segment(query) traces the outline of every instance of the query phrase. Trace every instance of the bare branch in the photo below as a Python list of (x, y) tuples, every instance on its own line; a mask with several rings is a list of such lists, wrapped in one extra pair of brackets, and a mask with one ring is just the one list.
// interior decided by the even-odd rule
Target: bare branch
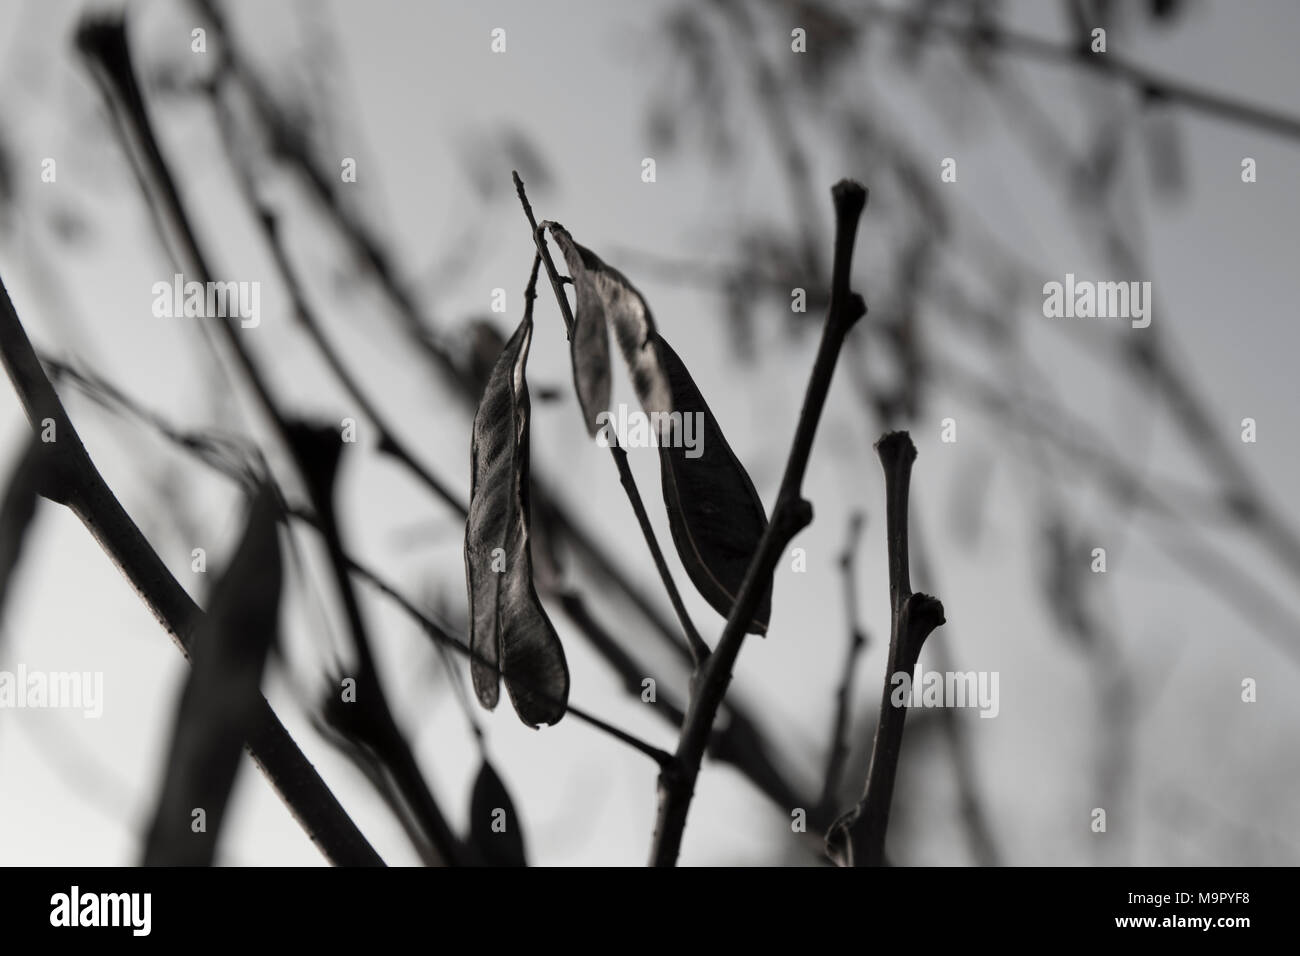
[[(40, 434), (46, 421), (54, 422), (56, 441), (50, 443), (50, 478), (46, 495), (74, 512), (121, 571), (185, 656), (202, 613), (169, 571), (98, 473), (40, 364), (3, 285), (0, 280), (0, 356), (35, 433)], [(259, 704), (247, 743), (250, 753), (305, 831), (332, 863), (343, 865), (383, 865), (381, 860), (280, 722), (264, 697)]]
[(710, 650), (701, 637), (686, 609), (658, 543), (628, 463), (626, 451), (617, 444), (617, 440), (611, 433), (610, 448), (619, 472), (621, 483), (631, 504), (663, 584), (690, 646), (695, 666), (701, 665), (709, 656)]
[(1086, 47), (1071, 46), (989, 24), (966, 25), (875, 3), (865, 3), (861, 10), (880, 22), (909, 29), (922, 29), (953, 42), (974, 42), (990, 52), (1016, 54), (1053, 66), (1075, 67), (1129, 86), (1140, 95), (1159, 98), (1213, 117), (1253, 127), (1291, 138), (1300, 138), (1300, 118), (1182, 83), (1147, 70), (1110, 51), (1102, 55), (1091, 54)]
[(812, 505), (802, 497), (801, 488), (816, 431), (845, 336), (867, 309), (861, 297), (849, 289), (851, 262), (858, 223), (867, 200), (867, 189), (854, 181), (842, 180), (831, 190), (837, 216), (831, 299), (828, 315), (771, 521), (751, 562), (732, 612), (712, 656), (694, 675), (691, 701), (676, 753), (676, 767), (660, 775), (658, 812), (650, 862), (655, 866), (675, 865), (700, 766), (719, 708), (725, 696), (746, 629), (761, 596), (771, 580), (775, 565), (788, 542), (812, 520)]
[(875, 444), (885, 474), (888, 563), (892, 617), (890, 646), (881, 704), (864, 795), (858, 805), (838, 819), (826, 836), (828, 852), (839, 864), (853, 866), (878, 866), (884, 863), (885, 840), (908, 702), (895, 706), (892, 699), (897, 677), (905, 674), (910, 688), (921, 649), (927, 636), (944, 622), (943, 606), (936, 598), (911, 591), (907, 532), (907, 507), (911, 468), (917, 452), (908, 432), (890, 432)]

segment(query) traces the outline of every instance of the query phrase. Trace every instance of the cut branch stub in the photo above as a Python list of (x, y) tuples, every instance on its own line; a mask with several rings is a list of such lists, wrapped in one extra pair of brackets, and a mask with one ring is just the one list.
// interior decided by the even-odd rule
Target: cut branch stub
[[(729, 618), (749, 564), (768, 525), (765, 510), (750, 477), (730, 446), (683, 361), (657, 331), (649, 306), (624, 275), (574, 240), (561, 224), (543, 223), (560, 247), (577, 291), (577, 308), (571, 337), (575, 384), (590, 434), (614, 427), (612, 418), (602, 425), (610, 400), (606, 322), (611, 326), (643, 409), (650, 417), (647, 433), (659, 445), (663, 493), (674, 544), (683, 565), (697, 590), (720, 615)], [(771, 585), (768, 581), (747, 630), (752, 633), (765, 633), (769, 617)]]
[(525, 316), (494, 366), (474, 419), (472, 446), (472, 489), (464, 544), (470, 611), (471, 672), (476, 693), (484, 708), (496, 707), (502, 677), (520, 720), (531, 726), (557, 723), (567, 708), (569, 674), (561, 644), (534, 588), (529, 542), (529, 401), (525, 371), (532, 330), (531, 316)]
[(886, 537), (891, 611), (896, 615), (901, 613), (903, 603), (911, 593), (907, 518), (911, 470), (918, 453), (907, 431), (888, 432), (876, 441), (875, 447), (885, 475), (886, 495)]

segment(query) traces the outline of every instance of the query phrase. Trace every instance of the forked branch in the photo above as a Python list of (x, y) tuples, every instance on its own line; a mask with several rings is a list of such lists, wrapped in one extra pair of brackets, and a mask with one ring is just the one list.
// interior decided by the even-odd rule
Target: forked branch
[[(907, 526), (907, 510), (911, 469), (917, 452), (908, 432), (900, 431), (884, 434), (875, 446), (885, 474), (888, 564), (891, 607), (891, 637), (883, 693), (864, 795), (856, 806), (838, 819), (827, 835), (827, 851), (838, 864), (852, 866), (876, 866), (884, 864), (885, 839), (906, 714), (907, 697), (897, 704), (893, 699), (896, 685), (910, 688), (921, 649), (928, 635), (945, 621), (943, 607), (937, 598), (911, 591)], [(895, 679), (906, 674), (906, 683)]]

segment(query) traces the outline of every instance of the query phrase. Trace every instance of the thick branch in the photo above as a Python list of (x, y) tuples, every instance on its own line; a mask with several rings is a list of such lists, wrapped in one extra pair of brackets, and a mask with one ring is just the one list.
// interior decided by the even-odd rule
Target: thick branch
[(867, 200), (867, 189), (854, 181), (842, 180), (832, 190), (836, 216), (836, 230), (831, 299), (825, 326), (773, 514), (748, 569), (734, 607), (713, 654), (694, 675), (692, 696), (676, 753), (676, 768), (660, 775), (658, 811), (650, 861), (653, 866), (675, 865), (700, 766), (719, 708), (725, 696), (746, 629), (761, 596), (771, 580), (777, 561), (789, 541), (812, 520), (812, 505), (802, 497), (801, 488), (818, 425), (844, 338), (866, 309), (863, 299), (849, 289), (852, 254), (858, 223)]
[[(374, 738), (371, 742), (385, 760), (399, 788), (417, 814), (443, 859), (452, 864), (464, 861), (465, 848), (451, 830), (387, 704), (374, 662), (360, 607), (342, 559), (340, 535), (334, 519), (330, 488), (321, 480), (319, 462), (309, 461), (296, 429), (287, 421), (259, 364), (243, 340), (232, 319), (224, 319), (217, 326), (245, 382), (290, 458), (317, 511), (358, 661), (359, 678), (366, 687), (365, 701)], [(179, 266), (188, 266), (200, 283), (211, 284), (212, 272), (152, 126), (135, 77), (123, 22), (116, 20), (84, 22), (78, 33), (78, 43), (90, 62), (128, 153), (132, 157), (156, 221), (165, 235), (172, 234), (178, 248), (172, 252)]]
[[(38, 360), (3, 284), (0, 280), (0, 356), (34, 430), (39, 434), (46, 419), (54, 421), (56, 441), (50, 443), (50, 497), (74, 511), (188, 659), (188, 645), (203, 613), (174, 578), (98, 473)], [(380, 859), (263, 699), (259, 706), (247, 744), (253, 758), (308, 835), (332, 863), (343, 865), (383, 865)]]

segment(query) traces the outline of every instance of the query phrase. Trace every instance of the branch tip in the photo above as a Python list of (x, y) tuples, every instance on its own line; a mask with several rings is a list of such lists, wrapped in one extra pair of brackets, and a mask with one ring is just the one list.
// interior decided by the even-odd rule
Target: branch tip
[(846, 178), (841, 180), (832, 187), (832, 197), (835, 208), (838, 214), (856, 217), (860, 216), (868, 201), (869, 191), (864, 185), (853, 179)]

